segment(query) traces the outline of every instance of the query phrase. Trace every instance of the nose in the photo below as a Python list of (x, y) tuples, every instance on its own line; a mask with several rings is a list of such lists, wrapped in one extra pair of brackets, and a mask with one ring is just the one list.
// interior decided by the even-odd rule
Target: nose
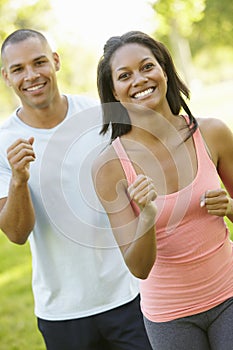
[(139, 73), (135, 73), (134, 78), (133, 84), (131, 84), (135, 87), (139, 85), (146, 84), (144, 83), (148, 82), (148, 78), (144, 75), (142, 73), (138, 72)]
[(28, 67), (25, 72), (26, 72), (25, 75), (25, 76), (24, 80), (27, 81), (32, 81), (36, 79), (40, 76), (40, 73), (39, 73), (34, 69), (32, 67)]

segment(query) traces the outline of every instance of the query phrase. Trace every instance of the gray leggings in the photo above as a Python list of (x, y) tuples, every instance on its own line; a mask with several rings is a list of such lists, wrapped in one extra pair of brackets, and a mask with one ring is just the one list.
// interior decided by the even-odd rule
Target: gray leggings
[(233, 298), (230, 298), (221, 304), (207, 311), (195, 315), (177, 319), (167, 322), (163, 322), (159, 323), (150, 321), (144, 317), (144, 321), (148, 336), (152, 346), (153, 350), (229, 350), (233, 350)]

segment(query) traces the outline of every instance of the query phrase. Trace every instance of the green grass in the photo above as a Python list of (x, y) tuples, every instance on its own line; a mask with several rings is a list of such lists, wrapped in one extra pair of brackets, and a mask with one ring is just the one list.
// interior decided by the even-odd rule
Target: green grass
[(31, 287), (31, 257), (28, 243), (23, 246), (18, 246), (9, 242), (7, 238), (0, 232), (0, 350), (44, 350), (45, 348), (42, 337), (37, 329), (36, 318), (34, 315), (34, 305)]
[(233, 242), (233, 223), (231, 222), (229, 222), (231, 221), (226, 218), (225, 221), (228, 227), (229, 227), (230, 233), (230, 237)]

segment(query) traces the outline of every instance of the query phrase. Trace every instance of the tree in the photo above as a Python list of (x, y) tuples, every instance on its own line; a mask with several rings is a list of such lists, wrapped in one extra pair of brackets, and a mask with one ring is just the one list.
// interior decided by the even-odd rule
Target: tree
[(157, 0), (152, 4), (158, 24), (156, 29), (155, 36), (168, 45), (172, 52), (177, 66), (182, 73), (185, 80), (189, 84), (194, 74), (194, 70), (192, 62), (194, 61), (203, 80), (215, 82), (218, 80), (233, 79), (233, 71), (232, 67), (233, 51), (232, 47), (233, 41), (232, 37), (233, 29), (232, 12), (233, 14), (233, 2), (228, 0), (198, 0), (194, 1), (190, 0)]
[(0, 37), (1, 41), (11, 32), (19, 28), (32, 28), (40, 30), (47, 30), (48, 24), (51, 25), (52, 16), (50, 3), (46, 0), (0, 0), (0, 17), (1, 23), (5, 23), (0, 27)]
[(199, 51), (206, 48), (215, 47), (223, 47), (223, 46), (232, 48), (233, 44), (233, 22), (232, 18), (233, 14), (233, 2), (228, 0), (206, 0), (206, 4), (205, 8), (204, 15), (198, 23), (194, 23), (193, 28), (192, 35), (191, 39), (192, 51), (194, 55)]
[(192, 71), (193, 71), (191, 54), (190, 45), (188, 40), (192, 31), (194, 23), (199, 22), (203, 16), (205, 5), (205, 0), (158, 0), (151, 6), (155, 10), (156, 18), (158, 23), (156, 33), (157, 37), (166, 44), (171, 50), (177, 66), (187, 84), (190, 84), (192, 77)]

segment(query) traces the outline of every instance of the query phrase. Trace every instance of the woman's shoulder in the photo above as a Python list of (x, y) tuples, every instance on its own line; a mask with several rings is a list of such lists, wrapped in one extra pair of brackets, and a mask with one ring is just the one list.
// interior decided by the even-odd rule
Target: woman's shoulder
[(101, 177), (104, 182), (106, 179), (110, 179), (122, 177), (122, 168), (118, 157), (112, 144), (106, 147), (95, 159), (92, 166), (92, 171), (94, 174), (98, 174), (98, 177)]
[(197, 121), (200, 128), (206, 130), (204, 129), (211, 131), (215, 131), (217, 128), (217, 130), (227, 128), (227, 125), (222, 119), (218, 118), (210, 117), (206, 117), (204, 118), (197, 118)]
[(203, 135), (209, 139), (217, 140), (216, 139), (216, 137), (219, 141), (219, 139), (228, 135), (232, 132), (227, 124), (222, 120), (218, 118), (213, 118), (209, 117), (207, 118), (199, 118), (197, 119), (199, 127)]
[(99, 196), (103, 199), (112, 201), (116, 199), (118, 195), (117, 189), (123, 189), (125, 192), (127, 185), (127, 183), (124, 172), (119, 159), (112, 145), (110, 145), (104, 149), (94, 161), (92, 165), (92, 176), (95, 187)]
[(111, 163), (110, 160), (114, 158), (112, 157), (116, 157), (115, 150), (114, 152), (114, 148), (111, 143), (110, 145), (107, 145), (98, 155), (95, 159), (93, 163), (93, 166), (107, 164)]
[(211, 152), (213, 160), (214, 158), (216, 165), (220, 155), (225, 153), (227, 149), (232, 149), (233, 145), (233, 135), (232, 130), (223, 120), (216, 118), (199, 118), (198, 121), (199, 128), (204, 139), (207, 145)]

